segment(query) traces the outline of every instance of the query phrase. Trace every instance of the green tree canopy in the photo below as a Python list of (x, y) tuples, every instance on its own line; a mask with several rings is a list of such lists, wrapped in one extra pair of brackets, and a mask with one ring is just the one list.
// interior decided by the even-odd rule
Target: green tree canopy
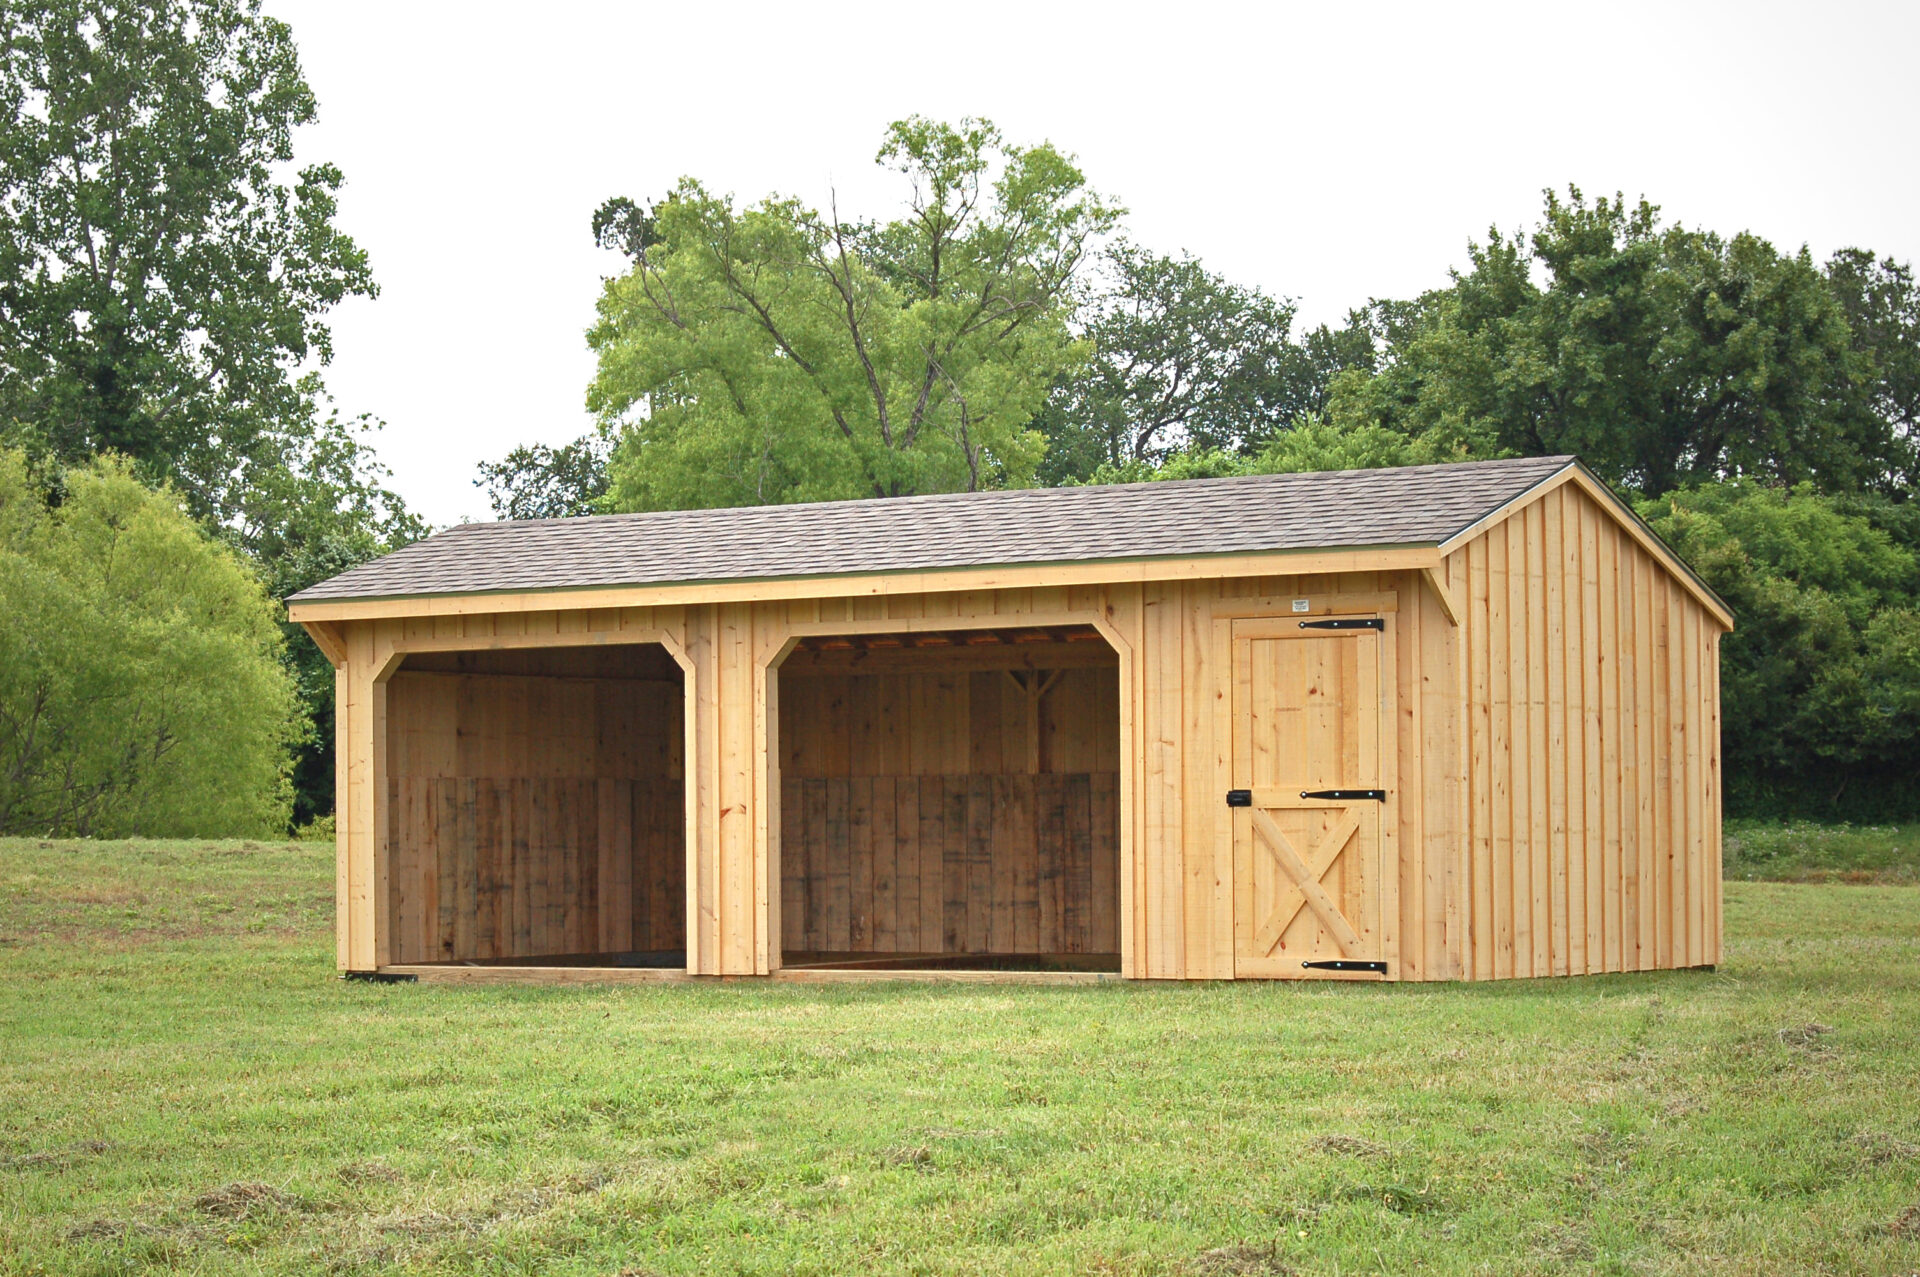
[(972, 489), (1030, 482), (1044, 444), (1030, 424), (1056, 379), (1083, 357), (1067, 328), (1079, 268), (1091, 239), (1111, 226), (1117, 213), (1089, 187), (1071, 159), (1048, 145), (1010, 146), (990, 123), (964, 119), (956, 127), (916, 118), (893, 124), (876, 159), (909, 180), (909, 208), (894, 221), (851, 223), (784, 197), (742, 209), (689, 178), (644, 215), (630, 202), (603, 207), (595, 236), (634, 252), (633, 269), (606, 285), (590, 340), (600, 360), (588, 401), (621, 440), (611, 465), (611, 503), (617, 510), (751, 504)]
[(1893, 489), (1910, 491), (1920, 485), (1920, 296), (1911, 266), (1854, 247), (1835, 254), (1827, 263), (1826, 276), (1847, 317), (1857, 351), (1868, 368), (1868, 390), (1872, 411), (1886, 424), (1892, 437)]
[(1377, 424), (1411, 436), (1435, 435), (1445, 451), (1485, 455), (1575, 452), (1612, 483), (1650, 495), (1721, 478), (1751, 476), (1788, 484), (1811, 481), (1827, 491), (1894, 485), (1902, 457), (1894, 428), (1871, 404), (1871, 363), (1857, 350), (1844, 305), (1805, 251), (1789, 256), (1749, 233), (1731, 237), (1662, 224), (1654, 205), (1586, 199), (1573, 188), (1565, 200), (1548, 192), (1542, 223), (1526, 241), (1494, 231), (1471, 249), (1471, 267), (1382, 328), (1383, 365), (1377, 374), (1351, 373), (1337, 381), (1329, 413), (1341, 425)]
[(200, 518), (231, 520), (261, 469), (284, 468), (317, 416), (317, 384), (297, 376), (301, 364), (330, 357), (324, 310), (348, 295), (374, 293), (364, 253), (332, 224), (341, 173), (324, 163), (290, 173), (293, 129), (314, 119), (315, 107), (286, 24), (261, 15), (258, 0), (20, 0), (0, 14), (0, 427), (67, 465), (107, 450), (131, 458), (143, 478), (174, 483)]
[(536, 519), (574, 517), (603, 512), (608, 486), (608, 440), (604, 435), (590, 434), (558, 448), (537, 444), (517, 446), (498, 462), (482, 462), (476, 485), (486, 487), (496, 519)]
[(1293, 303), (1225, 279), (1191, 256), (1163, 256), (1122, 241), (1103, 254), (1098, 284), (1087, 294), (1073, 322), (1091, 350), (1090, 363), (1058, 383), (1038, 422), (1048, 442), (1039, 477), (1045, 484), (1092, 481), (1095, 476), (1146, 475), (1171, 458), (1189, 457), (1174, 469), (1217, 468), (1223, 461), (1198, 462), (1192, 456), (1250, 457), (1264, 452), (1296, 426), (1324, 421), (1332, 379), (1348, 366), (1371, 368), (1376, 348), (1364, 315), (1355, 315), (1341, 328), (1322, 325), (1295, 339)]
[[(0, 8), (0, 437), (26, 448), (55, 501), (63, 472), (97, 455), (125, 456), (144, 483), (169, 486), (214, 534), (247, 553), (274, 594), (283, 595), (425, 532), (390, 490), (366, 443), (371, 420), (344, 422), (330, 411), (317, 371), (331, 353), (325, 312), (346, 296), (375, 294), (364, 253), (333, 224), (341, 173), (326, 163), (293, 168), (293, 132), (317, 112), (289, 30), (252, 0), (23, 0)], [(300, 745), (296, 813), (302, 821), (332, 808), (332, 672), (305, 636), (290, 626), (287, 654), (315, 731)]]
[(124, 461), (101, 460), (66, 474), (62, 503), (50, 507), (18, 450), (0, 449), (0, 673), (0, 833), (96, 836), (271, 836), (286, 830), (290, 800), (289, 747), (303, 729), (291, 676), (282, 662), (278, 610), (246, 563), (194, 523), (173, 494), (143, 487)]
[(1045, 477), (1079, 475), (1100, 464), (1153, 463), (1181, 449), (1236, 451), (1269, 421), (1290, 419), (1296, 406), (1285, 401), (1293, 308), (1289, 302), (1229, 282), (1190, 256), (1164, 257), (1123, 241), (1103, 254), (1104, 284), (1090, 295), (1075, 320), (1091, 351), (1091, 360), (1058, 386), (1042, 421), (1049, 445)]
[(1737, 616), (1737, 629), (1722, 642), (1723, 747), (1730, 809), (1748, 812), (1911, 814), (1920, 777), (1920, 613), (1914, 609), (1920, 574), (1915, 556), (1848, 500), (1820, 493), (1807, 483), (1788, 490), (1747, 481), (1678, 490), (1640, 503), (1639, 512), (1727, 601)]

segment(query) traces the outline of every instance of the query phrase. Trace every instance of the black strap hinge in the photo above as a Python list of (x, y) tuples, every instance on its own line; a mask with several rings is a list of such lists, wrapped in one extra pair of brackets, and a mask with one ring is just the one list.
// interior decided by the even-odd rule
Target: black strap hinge
[(1379, 789), (1328, 789), (1315, 791), (1301, 791), (1300, 797), (1304, 799), (1312, 799), (1342, 801), (1370, 800), (1384, 802), (1387, 796), (1386, 791)]
[(1346, 972), (1370, 972), (1383, 974), (1387, 973), (1387, 964), (1383, 961), (1343, 960), (1310, 960), (1302, 962), (1302, 968), (1312, 970), (1324, 970)]
[(1298, 622), (1301, 629), (1347, 630), (1358, 630), (1363, 629), (1384, 631), (1385, 625), (1384, 619), (1379, 617), (1365, 618), (1335, 618), (1323, 620)]

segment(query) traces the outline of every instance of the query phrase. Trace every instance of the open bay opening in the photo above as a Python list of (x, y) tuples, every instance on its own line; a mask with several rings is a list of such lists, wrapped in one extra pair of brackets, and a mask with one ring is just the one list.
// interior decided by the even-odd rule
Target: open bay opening
[(1055, 626), (808, 637), (779, 666), (780, 940), (784, 969), (1119, 971), (1119, 658), (1093, 627)]
[(409, 654), (387, 685), (387, 801), (392, 964), (442, 963), (455, 965), (686, 969), (686, 828), (683, 673), (660, 644), (608, 645)]

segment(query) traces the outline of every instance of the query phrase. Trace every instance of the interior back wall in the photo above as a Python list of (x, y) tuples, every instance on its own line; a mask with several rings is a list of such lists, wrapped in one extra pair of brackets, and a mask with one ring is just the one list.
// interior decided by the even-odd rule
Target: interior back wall
[(685, 944), (685, 868), (682, 685), (679, 670), (656, 646), (545, 651), (415, 654), (391, 679), (388, 695), (390, 890), (396, 961), (477, 960), (680, 950)]
[(952, 648), (855, 656), (800, 652), (782, 667), (779, 684), (782, 854), (782, 946), (788, 953), (1109, 954), (1118, 953), (1119, 705), (1117, 662), (1103, 644), (1074, 643), (986, 651)]

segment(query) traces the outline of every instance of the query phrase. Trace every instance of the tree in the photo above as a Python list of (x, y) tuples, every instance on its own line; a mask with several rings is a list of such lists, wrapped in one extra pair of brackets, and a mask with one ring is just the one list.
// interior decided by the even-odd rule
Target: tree
[(499, 461), (481, 463), (477, 486), (485, 486), (497, 519), (535, 519), (572, 517), (601, 513), (608, 487), (608, 443), (602, 435), (590, 434), (557, 449), (540, 443), (515, 448)]
[(1045, 419), (1049, 470), (1070, 475), (1099, 464), (1151, 463), (1181, 449), (1237, 451), (1271, 421), (1290, 417), (1297, 406), (1286, 402), (1284, 369), (1295, 350), (1289, 342), (1293, 305), (1210, 273), (1195, 258), (1161, 256), (1121, 241), (1104, 254), (1106, 286), (1094, 292), (1077, 317), (1077, 326), (1093, 350), (1087, 366), (1055, 389)]
[(1214, 274), (1193, 258), (1161, 256), (1122, 241), (1103, 256), (1102, 286), (1090, 292), (1073, 324), (1093, 350), (1088, 367), (1057, 383), (1038, 422), (1049, 444), (1039, 475), (1044, 484), (1089, 480), (1095, 474), (1150, 474), (1166, 459), (1186, 453), (1252, 456), (1300, 423), (1324, 420), (1331, 380), (1348, 366), (1373, 367), (1374, 339), (1364, 312), (1356, 312), (1341, 329), (1321, 324), (1297, 340), (1292, 337), (1293, 304)]
[(291, 679), (282, 663), (276, 607), (246, 563), (196, 525), (175, 495), (142, 487), (125, 461), (101, 460), (64, 475), (62, 503), (50, 507), (18, 450), (0, 449), (0, 656), (0, 833), (93, 836), (273, 836), (286, 830), (290, 797), (288, 748), (303, 728)]
[(688, 178), (646, 214), (605, 205), (594, 231), (634, 251), (632, 271), (606, 283), (590, 342), (600, 361), (588, 402), (620, 440), (609, 469), (615, 509), (668, 508), (900, 495), (1025, 483), (1033, 476), (1044, 442), (1029, 425), (1055, 380), (1082, 357), (1066, 326), (1087, 244), (1117, 217), (1067, 157), (1050, 146), (1012, 147), (988, 121), (963, 120), (955, 126), (914, 118), (893, 124), (876, 159), (910, 180), (907, 214), (886, 223), (850, 222), (777, 197), (743, 210)]
[(1729, 810), (1738, 814), (1813, 814), (1849, 817), (1911, 816), (1920, 811), (1920, 613), (1914, 606), (1920, 571), (1915, 556), (1844, 498), (1821, 494), (1808, 483), (1789, 489), (1739, 482), (1678, 490), (1638, 504), (1639, 512), (1733, 607), (1739, 626), (1722, 641), (1723, 751)]
[(0, 17), (0, 415), (16, 437), (68, 464), (108, 451), (129, 457), (143, 479), (173, 483), (197, 515), (216, 523), (232, 517), (257, 469), (283, 464), (286, 437), (311, 430), (317, 409), (313, 384), (295, 375), (305, 361), (326, 362), (332, 351), (322, 312), (346, 296), (375, 294), (363, 251), (333, 225), (341, 173), (329, 164), (310, 165), (287, 182), (293, 128), (313, 120), (316, 109), (287, 26), (261, 14), (258, 0), (19, 0)]
[[(427, 535), (430, 529), (385, 484), (387, 472), (374, 456), (366, 437), (380, 424), (364, 417), (345, 422), (331, 412), (307, 433), (286, 439), (282, 464), (255, 469), (232, 522), (216, 530), (218, 538), (247, 555), (271, 598), (279, 599)], [(293, 676), (304, 720), (312, 727), (297, 740), (292, 771), (294, 825), (302, 825), (335, 810), (335, 683), (332, 665), (300, 627), (282, 619), (283, 658)]]
[[(333, 225), (341, 173), (325, 163), (290, 172), (293, 131), (316, 115), (288, 27), (262, 14), (257, 0), (22, 0), (0, 12), (0, 19), (0, 335), (0, 437), (26, 448), (50, 484), (94, 455), (123, 455), (143, 482), (175, 491), (213, 534), (248, 554), (275, 595), (288, 593), (426, 532), (388, 489), (365, 441), (371, 420), (340, 421), (312, 367), (331, 355), (324, 312), (346, 296), (376, 294), (363, 252)], [(290, 626), (286, 657), (316, 731), (303, 736), (296, 768), (296, 818), (305, 821), (332, 808), (332, 672), (306, 637)]]
[(1471, 266), (1446, 289), (1425, 296), (1388, 350), (1378, 376), (1339, 379), (1329, 414), (1340, 425), (1374, 424), (1414, 436), (1436, 434), (1447, 450), (1480, 453), (1577, 453), (1612, 483), (1650, 495), (1728, 477), (1752, 476), (1787, 485), (1810, 480), (1829, 492), (1892, 484), (1896, 450), (1890, 425), (1874, 413), (1863, 390), (1868, 374), (1840, 302), (1804, 250), (1788, 257), (1753, 235), (1721, 236), (1662, 224), (1652, 204), (1586, 199), (1573, 187), (1565, 201), (1549, 191), (1542, 223), (1525, 243), (1496, 231), (1470, 249)]
[(1851, 247), (1834, 255), (1826, 265), (1826, 276), (1848, 320), (1856, 349), (1868, 368), (1870, 400), (1874, 414), (1890, 428), (1894, 448), (1895, 490), (1910, 491), (1920, 484), (1920, 296), (1911, 266)]

